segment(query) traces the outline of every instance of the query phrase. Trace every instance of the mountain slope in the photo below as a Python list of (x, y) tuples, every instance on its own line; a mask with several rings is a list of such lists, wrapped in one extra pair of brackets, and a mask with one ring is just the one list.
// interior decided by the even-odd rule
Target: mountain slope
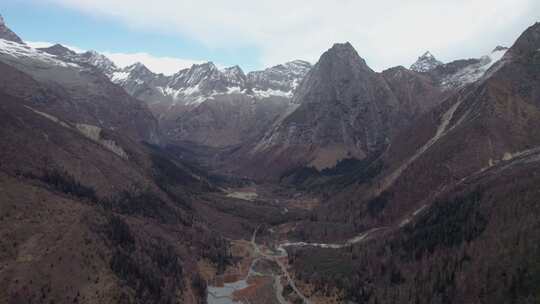
[(340, 161), (347, 159), (371, 159), (381, 153), (387, 146), (398, 129), (408, 126), (413, 118), (435, 105), (439, 99), (440, 91), (429, 78), (401, 68), (387, 71), (381, 74), (372, 71), (349, 43), (335, 45), (323, 55), (298, 88), (292, 100), (294, 108), (277, 122), (273, 129), (269, 131), (250, 153), (253, 163), (264, 164), (263, 170), (265, 177), (278, 177), (284, 173), (302, 167), (313, 167), (318, 170), (335, 167)]
[(264, 152), (278, 149), (273, 154), (272, 162), (285, 155), (292, 164), (304, 160), (320, 169), (333, 166), (341, 159), (349, 157), (363, 158), (384, 147), (390, 133), (388, 121), (392, 119), (391, 109), (398, 103), (382, 78), (370, 69), (351, 46), (347, 44), (337, 44), (324, 54), (299, 87), (293, 99), (297, 109), (282, 120), (276, 128), (266, 135), (256, 148), (256, 152)]
[(410, 70), (417, 72), (426, 72), (430, 71), (443, 64), (443, 63), (439, 61), (428, 51), (427, 52), (422, 55), (423, 56), (418, 57), (417, 61), (412, 65), (411, 64)]
[(359, 303), (475, 303), (485, 301), (491, 303), (531, 303), (538, 299), (540, 273), (538, 263), (538, 219), (540, 212), (537, 201), (538, 189), (539, 157), (537, 152), (522, 158), (502, 163), (455, 187), (449, 187), (435, 198), (432, 206), (418, 211), (399, 227), (374, 235), (363, 242), (341, 249), (321, 249), (306, 247), (291, 250), (289, 258), (293, 263), (294, 271), (302, 286), (309, 286), (304, 290), (312, 300), (320, 297), (337, 296), (339, 302), (353, 301)]
[[(503, 58), (489, 69), (480, 80), (452, 93), (439, 105), (416, 119), (412, 125), (397, 134), (378, 162), (377, 176), (367, 180), (352, 181), (350, 185), (319, 211), (329, 219), (340, 221), (353, 215), (354, 221), (349, 223), (352, 229), (393, 223), (405, 214), (413, 212), (425, 205), (425, 201), (450, 185), (480, 170), (487, 168), (520, 152), (538, 146), (540, 142), (540, 108), (538, 102), (538, 71), (535, 63), (536, 53), (533, 49), (523, 55), (512, 54), (538, 30), (538, 26), (533, 26), (525, 32)], [(373, 214), (367, 213), (368, 207), (374, 204), (380, 204), (378, 211)], [(362, 202), (354, 205), (348, 203), (353, 200)]]
[(205, 286), (198, 275), (197, 258), (206, 257), (219, 268), (223, 260), (217, 256), (227, 251), (225, 242), (214, 236), (190, 208), (196, 192), (209, 191), (209, 184), (201, 177), (141, 144), (113, 131), (101, 131), (96, 139), (85, 129), (27, 106), (24, 101), (0, 92), (0, 137), (4, 148), (0, 153), (0, 186), (3, 190), (0, 196), (0, 233), (8, 237), (0, 240), (2, 270), (0, 280), (5, 287), (0, 292), (0, 303), (30, 302), (39, 299), (49, 302), (75, 301), (85, 303), (104, 301), (108, 303), (135, 302), (161, 303), (165, 301), (178, 301), (184, 303), (200, 303), (204, 300)]
[[(311, 66), (308, 62), (297, 60), (263, 70), (251, 72), (246, 76), (238, 65), (220, 70), (212, 63), (195, 64), (190, 68), (182, 70), (171, 76), (151, 72), (147, 67), (139, 63), (123, 68), (118, 68), (104, 56), (94, 52), (77, 54), (58, 44), (52, 47), (41, 49), (41, 51), (57, 56), (65, 61), (84, 66), (88, 65), (96, 68), (127, 91), (130, 95), (140, 100), (145, 101), (159, 122), (169, 141), (174, 142), (192, 141), (201, 144), (216, 147), (236, 145), (260, 136), (272, 122), (288, 108), (289, 101), (294, 91)], [(234, 111), (240, 115), (229, 117)]]
[[(0, 241), (0, 281), (3, 287), (0, 291), (0, 303), (56, 302), (107, 303), (204, 303), (207, 283), (200, 277), (199, 261), (204, 260), (209, 267), (218, 271), (229, 263), (227, 242), (210, 230), (193, 206), (201, 194), (218, 191), (200, 170), (143, 141), (155, 141), (156, 122), (144, 104), (130, 96), (89, 63), (75, 63), (16, 42), (0, 39), (0, 137), (2, 148), (0, 154), (0, 234), (4, 236)], [(56, 45), (54, 50), (65, 55), (75, 55)]]
[(503, 57), (508, 48), (500, 46), (496, 46), (491, 53), (480, 58), (476, 59), (458, 60), (445, 64), (438, 64), (423, 72), (427, 73), (435, 82), (445, 90), (449, 90), (458, 89), (466, 85), (474, 82), (480, 79), (493, 64)]
[(473, 303), (485, 301), (495, 303), (529, 303), (538, 300), (538, 248), (537, 244), (539, 208), (536, 200), (538, 189), (534, 186), (539, 168), (540, 124), (540, 72), (539, 65), (540, 23), (526, 30), (500, 60), (489, 68), (479, 80), (453, 93), (442, 103), (424, 115), (396, 137), (380, 160), (382, 169), (369, 179), (359, 180), (335, 193), (316, 211), (311, 220), (298, 225), (291, 236), (319, 240), (351, 237), (375, 228), (379, 229), (363, 242), (338, 250), (303, 248), (293, 251), (290, 256), (299, 279), (315, 291), (311, 296), (324, 296), (320, 290), (335, 292), (344, 301), (375, 303)]
[(22, 39), (9, 28), (7, 26), (2, 16), (0, 14), (0, 39), (2, 39), (18, 43), (23, 44), (23, 43)]
[(124, 90), (111, 82), (99, 71), (89, 64), (79, 64), (63, 60), (59, 57), (15, 42), (0, 39), (0, 61), (4, 70), (1, 76), (3, 86), (9, 93), (22, 98), (34, 107), (73, 122), (92, 125), (102, 128), (121, 130), (132, 137), (154, 143), (159, 141), (159, 135), (157, 122), (144, 104), (128, 95)]

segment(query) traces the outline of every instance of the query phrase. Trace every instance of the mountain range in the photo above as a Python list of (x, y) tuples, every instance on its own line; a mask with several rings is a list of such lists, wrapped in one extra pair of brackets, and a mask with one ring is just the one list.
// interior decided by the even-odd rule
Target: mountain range
[(510, 48), (498, 46), (487, 56), (442, 63), (428, 50), (409, 69), (399, 65), (377, 73), (349, 42), (333, 44), (314, 65), (298, 60), (245, 74), (239, 66), (221, 68), (210, 62), (195, 65), (171, 75), (156, 74), (140, 63), (121, 68), (97, 51), (78, 53), (60, 44), (38, 49), (30, 47), (0, 19), (0, 284), (0, 303), (15, 303), (357, 303), (536, 303), (540, 298), (540, 212), (538, 183), (540, 174), (540, 22), (526, 29)]

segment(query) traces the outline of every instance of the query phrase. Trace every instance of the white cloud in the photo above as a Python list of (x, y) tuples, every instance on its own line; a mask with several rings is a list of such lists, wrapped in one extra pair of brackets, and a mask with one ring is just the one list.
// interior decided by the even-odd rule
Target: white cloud
[(106, 56), (114, 62), (117, 66), (122, 67), (128, 66), (137, 62), (141, 62), (153, 72), (162, 73), (166, 75), (171, 75), (182, 69), (191, 67), (194, 64), (201, 63), (201, 61), (169, 57), (157, 57), (147, 53), (121, 53), (103, 52), (102, 54)]
[(371, 66), (378, 69), (400, 64), (410, 64), (427, 49), (443, 60), (483, 55), (498, 44), (511, 44), (524, 29), (540, 17), (540, 1), (536, 0), (381, 0), (377, 1), (357, 0), (257, 0), (234, 0), (226, 1), (204, 0), (114, 0), (47, 0), (96, 16), (105, 16), (122, 22), (137, 30), (158, 31), (169, 34), (181, 34), (197, 40), (212, 48), (232, 50), (242, 47), (255, 47), (260, 51), (262, 64), (268, 65), (299, 58), (314, 61), (335, 42), (350, 41)]

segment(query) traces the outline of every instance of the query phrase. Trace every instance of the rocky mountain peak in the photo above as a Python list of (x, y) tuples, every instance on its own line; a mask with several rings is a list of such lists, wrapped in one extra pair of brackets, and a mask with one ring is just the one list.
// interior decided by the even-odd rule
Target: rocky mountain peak
[(353, 61), (367, 66), (364, 59), (359, 56), (357, 52), (354, 48), (348, 41), (344, 43), (336, 43), (328, 50), (321, 56), (320, 62), (329, 61), (340, 62), (344, 62)]
[(227, 73), (238, 74), (243, 74), (243, 70), (237, 65), (233, 65), (235, 66), (228, 67), (223, 70), (227, 72)]
[(263, 91), (273, 90), (288, 93), (293, 91), (311, 68), (311, 64), (308, 62), (299, 60), (289, 62), (270, 67), (260, 71), (253, 71), (248, 73), (247, 78), (251, 88)]
[[(355, 74), (360, 72), (365, 73), (371, 73), (373, 72), (368, 66), (363, 58), (359, 56), (359, 55), (352, 45), (348, 42), (344, 43), (336, 43), (322, 55), (315, 67), (312, 71), (317, 71), (324, 77), (330, 77), (336, 80), (339, 78), (346, 78), (350, 79), (351, 77), (345, 75), (351, 73)], [(334, 81), (329, 79), (330, 82)]]
[(212, 78), (216, 78), (219, 71), (215, 65), (211, 62), (208, 62), (200, 64), (193, 64), (190, 68), (182, 70), (177, 73), (173, 76), (173, 81), (171, 86), (176, 88), (185, 87), (192, 87), (197, 85), (204, 80)]
[(311, 67), (311, 63), (307, 61), (303, 60), (301, 60), (297, 59), (286, 63), (283, 65), (290, 66), (298, 66)]
[(99, 61), (104, 61), (113, 63), (108, 58), (103, 55), (102, 55), (95, 51), (91, 50), (81, 54), (83, 58), (91, 59)]
[(125, 77), (128, 77), (136, 81), (150, 81), (158, 76), (155, 74), (150, 70), (143, 64), (139, 62), (137, 62), (129, 66), (125, 67), (119, 75), (125, 75)]
[(91, 65), (96, 67), (104, 73), (109, 76), (113, 73), (119, 69), (116, 66), (110, 59), (103, 55), (95, 51), (91, 50), (80, 55), (81, 61), (85, 62)]
[(77, 53), (70, 49), (60, 44), (55, 44), (55, 45), (45, 48), (39, 48), (39, 50), (40, 50), (53, 55), (62, 57), (73, 56), (77, 55)]
[(519, 56), (531, 53), (531, 52), (535, 52), (540, 49), (540, 22), (536, 22), (535, 24), (531, 26), (523, 33), (521, 35), (516, 41), (513, 46), (508, 50), (511, 55)]
[(361, 58), (349, 42), (335, 44), (321, 56), (319, 60), (307, 75), (298, 88), (293, 98), (293, 103), (301, 104), (305, 102), (327, 102), (335, 100), (344, 100), (355, 99), (351, 96), (361, 96), (367, 94), (365, 88), (376, 82), (376, 73), (368, 67), (364, 59)]
[(349, 42), (345, 42), (343, 43), (335, 43), (330, 49), (331, 51), (342, 52), (355, 52), (355, 50), (351, 43)]
[(426, 51), (422, 56), (418, 57), (417, 61), (412, 65), (411, 65), (410, 69), (417, 72), (427, 72), (432, 70), (438, 66), (444, 64), (440, 61), (438, 61), (432, 53), (428, 51)]
[(429, 51), (427, 51), (419, 58), (422, 58), (435, 59), (434, 55)]
[(223, 71), (225, 74), (230, 75), (241, 78), (245, 78), (245, 75), (242, 69), (237, 65), (234, 66), (225, 68)]
[(130, 72), (141, 73), (152, 73), (145, 65), (140, 62), (137, 62), (127, 67), (126, 69), (130, 71)]
[(194, 70), (206, 71), (211, 72), (218, 71), (218, 69), (213, 62), (209, 61), (209, 62), (202, 63), (200, 64), (196, 64), (192, 65), (191, 69)]
[(7, 26), (2, 16), (0, 14), (0, 39), (3, 39), (11, 41), (22, 44), (24, 44), (24, 43), (21, 38), (10, 29)]
[(499, 46), (497, 46), (492, 50), (492, 54), (494, 52), (502, 51), (504, 51), (508, 50), (508, 47), (498, 45)]
[(244, 87), (245, 85), (246, 80), (246, 76), (241, 68), (237, 65), (223, 69), (223, 75), (226, 81), (230, 83), (231, 85), (240, 87)]
[(282, 70), (295, 75), (305, 75), (310, 70), (312, 66), (309, 62), (301, 60), (295, 60), (293, 61), (287, 62), (274, 67), (273, 68)]

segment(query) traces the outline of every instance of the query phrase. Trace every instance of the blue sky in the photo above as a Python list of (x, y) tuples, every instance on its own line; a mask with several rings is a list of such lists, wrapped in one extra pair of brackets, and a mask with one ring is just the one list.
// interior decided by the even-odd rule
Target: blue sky
[(86, 50), (97, 50), (101, 52), (126, 54), (144, 52), (156, 57), (171, 57), (184, 59), (197, 62), (212, 61), (221, 66), (239, 65), (246, 70), (260, 69), (263, 65), (258, 59), (257, 49), (253, 47), (227, 48), (209, 47), (201, 43), (177, 33), (172, 34), (161, 31), (145, 30), (137, 29), (107, 16), (94, 16), (72, 9), (42, 1), (20, 0), (4, 0), (0, 12), (5, 17), (7, 25), (25, 41), (48, 42), (60, 43), (80, 48)]
[(157, 72), (173, 73), (177, 69), (202, 61), (213, 61), (219, 66), (240, 65), (246, 72), (297, 59), (316, 62), (320, 55), (334, 43), (349, 41), (372, 68), (378, 71), (398, 65), (408, 66), (427, 50), (444, 62), (462, 58), (477, 58), (488, 53), (497, 45), (510, 46), (527, 27), (540, 20), (540, 0), (382, 0), (256, 0), (6, 0), (2, 0), (1, 11), (10, 27), (26, 41), (57, 42), (87, 50), (92, 49), (104, 53), (120, 65), (139, 60)]

